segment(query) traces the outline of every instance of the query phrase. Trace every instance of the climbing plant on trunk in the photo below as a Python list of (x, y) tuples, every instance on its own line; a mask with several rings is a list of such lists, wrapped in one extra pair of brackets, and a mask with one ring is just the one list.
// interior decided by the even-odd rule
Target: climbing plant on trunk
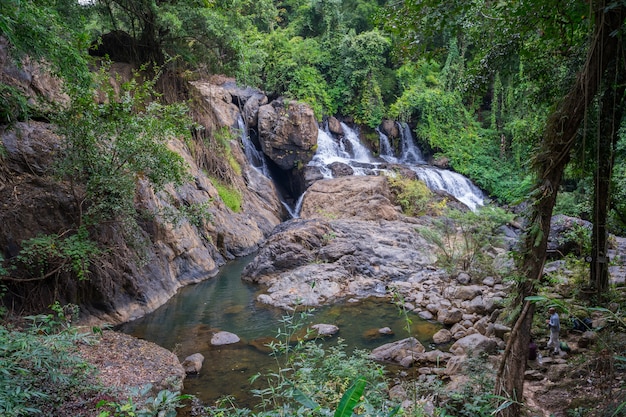
[(534, 166), (537, 174), (520, 258), (518, 263), (519, 271), (522, 277), (518, 286), (517, 303), (523, 307), (517, 318), (502, 359), (496, 383), (496, 394), (509, 398), (512, 402), (509, 407), (499, 411), (500, 416), (512, 417), (520, 414), (527, 354), (534, 308), (534, 304), (526, 298), (536, 293), (536, 284), (541, 276), (546, 257), (546, 251), (552, 213), (564, 170), (570, 160), (570, 152), (579, 132), (579, 128), (589, 106), (596, 96), (610, 61), (617, 53), (621, 45), (618, 34), (626, 15), (626, 6), (621, 3), (612, 3), (610, 8), (604, 0), (592, 3), (595, 14), (594, 33), (588, 49), (587, 58), (571, 89), (548, 120), (541, 145), (534, 162)]

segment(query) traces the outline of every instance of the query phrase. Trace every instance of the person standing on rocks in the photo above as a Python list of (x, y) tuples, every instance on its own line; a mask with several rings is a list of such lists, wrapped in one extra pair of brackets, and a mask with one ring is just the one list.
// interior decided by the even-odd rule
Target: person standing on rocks
[(550, 331), (550, 338), (547, 345), (548, 348), (553, 349), (552, 353), (557, 356), (560, 352), (560, 343), (559, 339), (560, 327), (560, 323), (559, 316), (554, 307), (550, 307), (548, 311), (549, 315), (549, 319), (546, 320)]

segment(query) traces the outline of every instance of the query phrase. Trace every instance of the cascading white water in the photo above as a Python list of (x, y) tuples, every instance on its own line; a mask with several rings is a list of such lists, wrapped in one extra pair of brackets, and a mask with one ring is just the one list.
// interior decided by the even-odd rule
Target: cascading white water
[(476, 210), (477, 207), (483, 205), (483, 194), (480, 189), (473, 184), (469, 179), (462, 175), (452, 171), (440, 169), (430, 166), (409, 166), (417, 175), (420, 180), (424, 181), (431, 190), (442, 190), (452, 195), (469, 207), (472, 210)]
[(241, 140), (244, 152), (251, 166), (261, 172), (265, 177), (271, 178), (269, 170), (266, 163), (264, 154), (254, 146), (253, 142), (250, 140), (245, 123), (241, 115), (240, 114), (237, 120), (238, 127), (241, 133)]
[(283, 205), (288, 212), (292, 219), (293, 218), (299, 218), (299, 214), (302, 207), (303, 199), (306, 193), (306, 190), (298, 199), (294, 207), (289, 206), (286, 202), (282, 202)]
[(404, 123), (399, 123), (399, 128), (401, 136), (401, 152), (400, 163), (407, 164), (424, 164), (425, 162), (422, 154), (420, 149), (416, 145), (413, 138), (412, 133), (408, 124), (403, 122)]
[[(380, 139), (380, 158), (389, 163), (405, 165), (414, 171), (421, 180), (425, 182), (430, 189), (444, 191), (452, 195), (473, 210), (482, 205), (484, 200), (483, 193), (467, 178), (462, 175), (452, 171), (440, 169), (426, 164), (420, 150), (416, 145), (409, 127), (405, 122), (398, 125), (401, 133), (400, 144), (401, 153), (399, 157), (393, 154), (393, 150), (388, 137), (377, 129)], [(332, 178), (332, 171), (328, 166), (336, 161), (349, 165), (353, 170), (355, 175), (364, 175), (383, 170), (379, 168), (380, 162), (375, 161), (367, 148), (362, 145), (355, 130), (342, 123), (344, 134), (343, 140), (349, 142), (349, 149), (331, 135), (328, 131), (319, 129), (317, 151), (309, 165), (318, 167), (324, 178)]]
[[(341, 125), (343, 129), (344, 133), (344, 140), (348, 142), (350, 145), (352, 152), (346, 152), (350, 155), (350, 159), (360, 162), (370, 163), (372, 159), (370, 151), (364, 146), (362, 144), (358, 135), (358, 132), (352, 129), (342, 122)], [(343, 140), (339, 143), (343, 144), (345, 142)]]
[(352, 167), (355, 175), (366, 175), (367, 171), (365, 167), (358, 164), (371, 164), (371, 157), (369, 151), (361, 143), (356, 132), (347, 126), (342, 124), (345, 134), (344, 139), (348, 141), (349, 145), (347, 150), (345, 145), (334, 139), (328, 131), (322, 129), (318, 129), (317, 149), (313, 159), (309, 162), (309, 166), (314, 166), (319, 169), (324, 178), (332, 178), (332, 172), (329, 167), (332, 163), (337, 162), (343, 163)]
[(381, 158), (390, 163), (399, 163), (398, 159), (393, 155), (393, 149), (388, 137), (388, 136), (381, 132), (379, 128), (374, 129), (379, 135), (379, 154)]

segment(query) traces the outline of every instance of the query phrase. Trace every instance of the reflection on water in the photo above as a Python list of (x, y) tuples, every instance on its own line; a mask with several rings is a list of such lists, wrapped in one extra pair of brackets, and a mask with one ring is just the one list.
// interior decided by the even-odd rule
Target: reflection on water
[[(147, 316), (121, 326), (119, 330), (137, 337), (151, 341), (175, 352), (181, 361), (187, 356), (199, 352), (206, 358), (200, 375), (185, 379), (185, 393), (197, 395), (203, 402), (212, 402), (225, 395), (235, 396), (240, 405), (252, 406), (249, 378), (257, 373), (274, 369), (275, 360), (266, 353), (265, 341), (277, 334), (281, 317), (286, 313), (280, 310), (255, 303), (254, 298), (261, 289), (257, 286), (245, 283), (240, 278), (242, 270), (252, 257), (247, 257), (233, 261), (222, 268), (218, 276), (201, 283), (185, 287), (163, 306)], [(337, 325), (340, 329), (338, 335), (323, 343), (336, 343), (338, 337), (343, 339), (348, 348), (372, 349), (383, 344), (407, 337), (407, 321), (394, 305), (385, 299), (370, 299), (355, 303), (345, 303), (316, 309), (309, 320), (311, 324), (324, 323)], [(440, 326), (420, 319), (411, 313), (411, 335), (417, 337), (426, 347)], [(235, 345), (212, 347), (209, 341), (216, 330), (228, 331), (237, 334), (242, 341)], [(376, 330), (383, 327), (392, 328), (393, 335), (379, 336)]]

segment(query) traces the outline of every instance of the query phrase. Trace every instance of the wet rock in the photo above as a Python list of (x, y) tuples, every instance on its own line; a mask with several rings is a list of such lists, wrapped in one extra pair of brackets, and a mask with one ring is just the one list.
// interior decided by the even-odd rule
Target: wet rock
[(234, 344), (240, 342), (240, 338), (235, 334), (225, 331), (221, 331), (213, 335), (211, 339), (211, 345), (216, 346), (221, 346), (225, 345)]
[(340, 162), (334, 162), (330, 164), (329, 163), (328, 167), (331, 171), (333, 178), (351, 176), (355, 173), (353, 169), (350, 165)]
[(311, 326), (311, 328), (315, 330), (319, 336), (326, 337), (328, 337), (334, 335), (339, 331), (339, 327), (335, 325), (327, 324), (316, 324)]
[(328, 128), (331, 133), (337, 136), (341, 136), (345, 134), (344, 133), (343, 129), (339, 120), (333, 116), (332, 116), (328, 118)]
[(189, 356), (185, 358), (185, 360), (181, 363), (187, 375), (198, 374), (202, 367), (204, 359), (205, 359), (203, 355), (199, 353), (194, 354)]
[(393, 120), (385, 119), (384, 119), (381, 124), (380, 129), (382, 133), (386, 135), (389, 139), (395, 139), (400, 137), (400, 133), (397, 122)]
[(258, 113), (258, 122), (259, 138), (262, 150), (277, 166), (284, 170), (290, 170), (299, 165), (305, 167), (315, 154), (315, 147), (317, 143), (318, 125), (311, 107), (305, 104), (294, 101), (287, 102), (280, 100), (276, 100), (266, 105), (260, 106)]
[(452, 334), (450, 330), (446, 329), (442, 329), (433, 335), (433, 342), (436, 344), (441, 344), (449, 342), (452, 338)]

